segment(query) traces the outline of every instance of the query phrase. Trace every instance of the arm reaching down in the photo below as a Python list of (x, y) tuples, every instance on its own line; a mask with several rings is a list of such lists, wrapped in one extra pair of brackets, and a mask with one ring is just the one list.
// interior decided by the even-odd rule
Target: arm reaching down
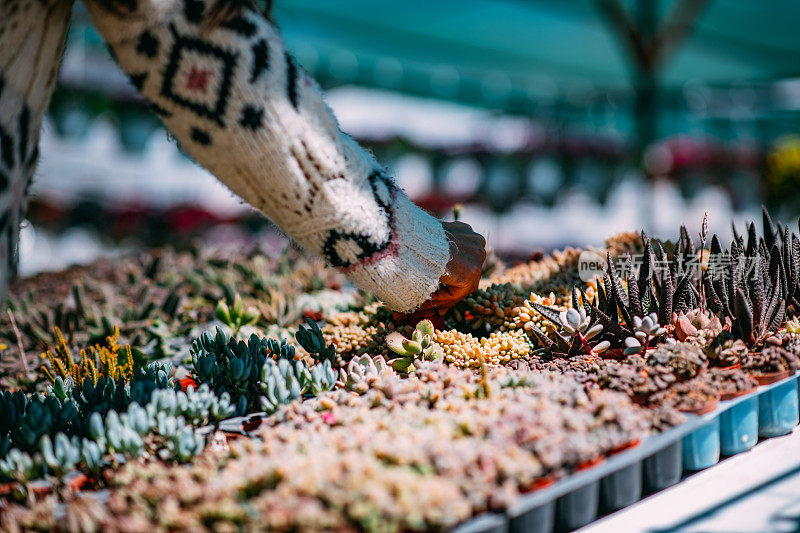
[[(447, 272), (452, 243), (441, 222), (416, 207), (368, 153), (340, 130), (334, 117), (323, 101), (319, 88), (288, 54), (277, 30), (262, 14), (245, 2), (202, 0), (92, 0), (87, 3), (95, 24), (121, 66), (185, 150), (242, 198), (266, 214), (295, 241), (340, 269), (360, 288), (375, 294), (395, 311), (406, 312), (430, 305), (439, 295), (445, 307), (452, 298), (440, 293), (440, 277), (445, 286), (461, 272)], [(472, 286), (478, 279), (470, 279), (459, 284)]]

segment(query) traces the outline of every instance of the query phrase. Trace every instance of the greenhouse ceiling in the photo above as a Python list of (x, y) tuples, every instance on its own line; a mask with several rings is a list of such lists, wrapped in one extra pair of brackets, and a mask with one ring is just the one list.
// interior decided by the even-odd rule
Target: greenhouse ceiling
[(638, 85), (649, 61), (659, 86), (676, 89), (691, 81), (714, 85), (769, 81), (800, 75), (800, 40), (796, 29), (800, 16), (800, 2), (785, 0), (758, 2), (750, 0), (688, 0), (627, 2), (620, 0), (406, 0), (402, 2), (367, 0), (276, 0), (274, 14), (297, 58), (325, 84), (353, 83), (465, 101), (511, 106), (574, 90), (629, 92)]

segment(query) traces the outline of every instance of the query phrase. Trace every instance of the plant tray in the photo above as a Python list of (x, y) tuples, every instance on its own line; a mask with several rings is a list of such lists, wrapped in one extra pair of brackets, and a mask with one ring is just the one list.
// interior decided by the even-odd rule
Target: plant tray
[(714, 466), (721, 457), (740, 453), (754, 447), (759, 439), (790, 433), (800, 419), (798, 384), (799, 372), (777, 382), (759, 387), (753, 392), (731, 400), (721, 401), (716, 409), (702, 416), (688, 415), (686, 422), (661, 433), (646, 437), (636, 446), (611, 456), (592, 467), (578, 471), (552, 484), (524, 496), (504, 513), (488, 513), (475, 517), (454, 529), (452, 533), (549, 533), (574, 530), (589, 524), (602, 515), (619, 510), (640, 500), (643, 496), (669, 487), (679, 482), (684, 474)]

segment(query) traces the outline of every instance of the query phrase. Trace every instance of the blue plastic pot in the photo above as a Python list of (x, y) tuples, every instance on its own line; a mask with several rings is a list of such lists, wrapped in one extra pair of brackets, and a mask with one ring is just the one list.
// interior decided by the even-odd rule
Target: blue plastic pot
[(556, 503), (556, 525), (557, 531), (572, 531), (588, 524), (595, 520), (597, 516), (599, 501), (599, 482), (595, 481), (586, 486), (565, 495), (558, 499)]
[(683, 438), (683, 463), (684, 469), (693, 471), (707, 468), (717, 463), (720, 457), (720, 420), (718, 415), (705, 425)]
[(800, 412), (798, 408), (798, 399), (796, 378), (792, 378), (766, 391), (759, 396), (759, 436), (766, 438), (783, 435), (791, 432), (798, 423)]
[(754, 396), (741, 401), (724, 412), (720, 416), (720, 448), (722, 454), (728, 456), (737, 454), (751, 449), (757, 442), (759, 430), (759, 398)]
[(556, 510), (556, 504), (554, 500), (543, 504), (536, 508), (527, 511), (519, 515), (510, 517), (509, 524), (509, 529), (510, 533), (551, 533), (554, 529)]
[(682, 449), (683, 444), (682, 439), (676, 441), (652, 456), (647, 458), (643, 462), (645, 487), (648, 492), (656, 492), (667, 488), (675, 484), (680, 481), (683, 472)]
[(604, 511), (611, 512), (619, 510), (638, 501), (641, 497), (642, 493), (642, 462), (637, 462), (602, 479), (600, 496), (601, 506)]

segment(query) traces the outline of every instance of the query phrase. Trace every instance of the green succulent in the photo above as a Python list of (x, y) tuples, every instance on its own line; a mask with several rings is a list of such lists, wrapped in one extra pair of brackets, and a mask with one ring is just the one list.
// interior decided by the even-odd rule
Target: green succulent
[(218, 397), (212, 392), (207, 384), (203, 384), (197, 389), (191, 388), (185, 392), (169, 389), (159, 390), (154, 392), (146, 409), (150, 416), (155, 416), (159, 411), (175, 416), (182, 416), (192, 424), (198, 426), (204, 425), (211, 422), (217, 422), (233, 415), (237, 409), (231, 402), (228, 392), (224, 392)]
[(205, 332), (193, 343), (190, 351), (197, 383), (206, 383), (218, 396), (227, 392), (236, 407), (236, 414), (240, 415), (258, 410), (258, 398), (259, 394), (258, 383), (262, 366), (267, 359), (271, 359), (273, 353), (270, 349), (268, 339), (259, 337), (253, 333), (246, 343), (226, 335), (221, 329), (217, 328), (216, 335), (212, 336), (209, 332)]
[(334, 346), (331, 344), (326, 345), (324, 337), (319, 327), (315, 321), (307, 318), (306, 320), (308, 327), (301, 324), (295, 336), (298, 342), (311, 356), (317, 362), (329, 361), (333, 365), (335, 362), (336, 354)]
[(99, 444), (95, 441), (83, 438), (81, 442), (81, 461), (87, 470), (93, 473), (98, 473), (105, 463), (103, 459), (105, 454), (105, 450), (101, 448)]
[[(246, 341), (237, 341), (218, 328), (214, 337), (207, 331), (193, 343), (191, 351), (195, 374), (198, 383), (205, 384), (218, 396), (232, 399), (225, 404), (234, 406), (236, 415), (259, 411), (273, 412), (279, 405), (299, 398), (304, 395), (315, 395), (334, 386), (336, 376), (329, 358), (310, 367), (304, 362), (294, 360), (294, 347), (284, 341), (279, 342), (275, 339), (261, 338), (254, 334)], [(217, 406), (218, 411), (227, 412), (228, 406)], [(315, 339), (313, 327), (309, 336)]]
[(52, 441), (48, 435), (43, 436), (40, 442), (40, 450), (45, 463), (56, 475), (60, 477), (74, 469), (81, 459), (81, 451), (80, 444), (77, 437), (69, 438), (64, 433), (57, 433)]
[(279, 359), (294, 360), (296, 352), (295, 347), (287, 342), (285, 338), (280, 340), (273, 338), (269, 338), (267, 341), (268, 350)]
[(237, 337), (240, 331), (243, 326), (255, 324), (259, 318), (260, 314), (254, 307), (245, 308), (240, 295), (236, 294), (233, 299), (232, 304), (228, 305), (225, 300), (219, 300), (216, 306), (215, 313), (218, 320), (230, 327), (233, 333), (233, 337)]
[[(0, 477), (24, 482), (48, 470), (60, 476), (79, 467), (97, 473), (107, 462), (106, 458), (110, 453), (134, 458), (148, 451), (155, 452), (164, 459), (187, 460), (204, 448), (204, 438), (194, 427), (217, 422), (234, 414), (235, 409), (227, 392), (217, 397), (206, 384), (185, 392), (174, 390), (168, 376), (169, 366), (152, 364), (145, 369), (138, 369), (130, 382), (100, 378), (96, 385), (86, 379), (78, 389), (71, 379), (56, 379), (48, 391), (29, 396), (3, 391), (0, 397)], [(149, 436), (162, 437), (153, 441)]]
[(262, 410), (268, 413), (274, 412), (280, 404), (285, 404), (305, 396), (315, 396), (334, 387), (337, 381), (337, 375), (329, 361), (315, 364), (310, 368), (302, 361), (290, 361), (283, 359), (276, 361), (269, 359), (262, 367), (259, 386), (262, 392), (260, 403)]
[(200, 453), (203, 449), (205, 445), (205, 441), (202, 435), (189, 426), (184, 426), (172, 432), (167, 441), (167, 448), (162, 453), (162, 459), (168, 459), (170, 455), (180, 462), (187, 462)]
[(397, 332), (390, 333), (386, 338), (387, 347), (401, 357), (392, 360), (391, 364), (394, 369), (400, 372), (409, 372), (414, 370), (413, 361), (418, 360), (434, 361), (443, 359), (443, 353), (441, 347), (431, 340), (435, 332), (431, 321), (426, 319), (418, 323), (409, 340)]
[(0, 474), (3, 478), (15, 480), (22, 483), (35, 479), (39, 474), (41, 465), (35, 463), (31, 455), (16, 448), (11, 448), (2, 460), (0, 458)]

